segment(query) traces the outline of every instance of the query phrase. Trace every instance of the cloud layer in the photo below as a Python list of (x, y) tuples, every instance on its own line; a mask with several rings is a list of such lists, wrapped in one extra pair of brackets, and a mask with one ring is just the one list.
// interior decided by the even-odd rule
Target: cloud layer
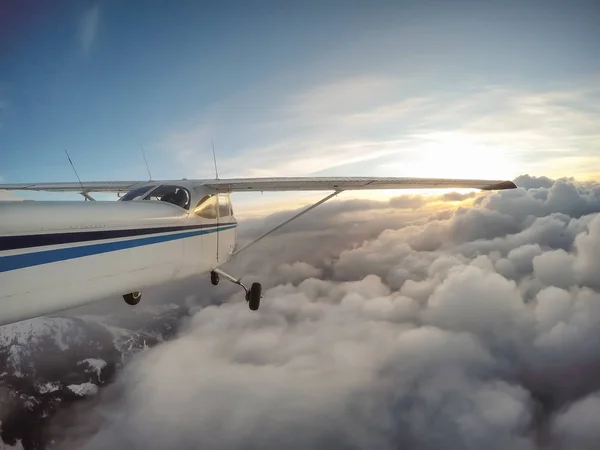
[[(265, 292), (260, 312), (251, 314), (240, 301), (241, 293), (232, 286), (207, 287), (177, 338), (145, 353), (127, 367), (114, 385), (103, 391), (65, 430), (63, 445), (69, 448), (219, 449), (294, 448), (518, 449), (595, 448), (600, 440), (600, 280), (600, 186), (525, 176), (518, 179), (519, 190), (477, 195), (471, 207), (435, 209), (436, 198), (422, 199), (420, 204), (401, 198), (389, 202), (353, 201), (328, 204), (259, 245), (228, 269), (263, 281)], [(246, 223), (242, 238), (249, 239), (281, 217)]]

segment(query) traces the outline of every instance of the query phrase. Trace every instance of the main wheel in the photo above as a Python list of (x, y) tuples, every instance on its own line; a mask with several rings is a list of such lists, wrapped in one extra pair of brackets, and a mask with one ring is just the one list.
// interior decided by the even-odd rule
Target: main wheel
[(129, 305), (134, 306), (138, 304), (140, 302), (141, 298), (141, 292), (137, 291), (123, 295), (124, 301)]
[(262, 287), (260, 283), (255, 282), (251, 286), (250, 290), (248, 291), (247, 298), (248, 303), (250, 310), (255, 311), (259, 309), (261, 297)]
[(219, 274), (213, 271), (210, 273), (210, 277), (212, 285), (216, 285), (215, 286), (219, 284), (220, 278)]

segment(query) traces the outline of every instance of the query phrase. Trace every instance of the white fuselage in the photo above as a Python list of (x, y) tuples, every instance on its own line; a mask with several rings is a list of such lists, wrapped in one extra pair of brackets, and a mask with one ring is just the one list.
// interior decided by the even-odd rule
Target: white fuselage
[(84, 202), (0, 202), (0, 325), (55, 312), (82, 305), (111, 296), (119, 296), (141, 290), (145, 287), (210, 271), (227, 260), (233, 251), (236, 241), (236, 222), (233, 216), (210, 218), (201, 217), (193, 212), (198, 196), (194, 194), (189, 210), (162, 201)]

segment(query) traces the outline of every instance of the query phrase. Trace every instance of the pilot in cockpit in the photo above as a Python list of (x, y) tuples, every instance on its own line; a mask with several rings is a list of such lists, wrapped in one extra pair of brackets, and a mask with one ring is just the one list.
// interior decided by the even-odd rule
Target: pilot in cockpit
[(188, 196), (186, 192), (182, 189), (178, 189), (174, 192), (170, 192), (165, 195), (161, 197), (161, 201), (168, 202), (176, 205), (180, 207), (185, 208), (188, 202)]

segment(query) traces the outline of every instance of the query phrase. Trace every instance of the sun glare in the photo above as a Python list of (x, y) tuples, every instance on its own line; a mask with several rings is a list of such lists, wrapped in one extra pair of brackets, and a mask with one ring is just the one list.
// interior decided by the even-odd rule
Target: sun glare
[(441, 133), (422, 136), (423, 144), (417, 144), (410, 153), (408, 158), (403, 156), (402, 160), (392, 165), (397, 169), (398, 176), (458, 178), (495, 179), (501, 180), (514, 178), (517, 174), (517, 161), (512, 160), (507, 149), (497, 144), (485, 143), (461, 133)]
[[(482, 142), (480, 139), (458, 132), (450, 133), (433, 133), (415, 137), (416, 144), (410, 150), (402, 149), (396, 161), (380, 165), (373, 172), (373, 176), (383, 176), (470, 179), (510, 180), (520, 174), (518, 161), (509, 154), (508, 147), (493, 143)], [(323, 192), (302, 194), (272, 193), (268, 196), (261, 196), (262, 202), (255, 199), (239, 202), (238, 214), (249, 217), (267, 214), (282, 209), (291, 209), (312, 203), (322, 198)], [(439, 196), (449, 192), (468, 193), (477, 189), (442, 189), (418, 190), (409, 189), (405, 190), (380, 190), (346, 191), (338, 199), (367, 199), (385, 201), (390, 198), (402, 195), (414, 195)]]

